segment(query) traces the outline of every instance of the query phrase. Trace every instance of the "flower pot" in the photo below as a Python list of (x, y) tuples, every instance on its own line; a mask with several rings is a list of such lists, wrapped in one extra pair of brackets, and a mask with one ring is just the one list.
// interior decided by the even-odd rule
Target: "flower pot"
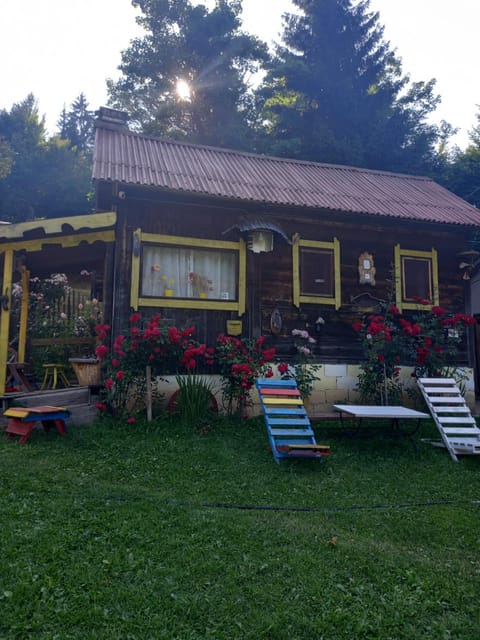
[(199, 298), (204, 299), (208, 298), (207, 297), (207, 293), (205, 292), (200, 292), (199, 294)]
[(101, 362), (95, 358), (70, 358), (69, 361), (71, 364), (78, 381), (81, 386), (95, 385), (100, 384), (101, 376)]
[(174, 290), (170, 288), (166, 288), (164, 291), (164, 296), (167, 297), (173, 297), (174, 295)]

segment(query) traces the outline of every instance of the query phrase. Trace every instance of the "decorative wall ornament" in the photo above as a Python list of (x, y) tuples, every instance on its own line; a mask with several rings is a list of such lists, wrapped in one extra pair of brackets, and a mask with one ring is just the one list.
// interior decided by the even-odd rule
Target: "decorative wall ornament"
[(370, 252), (363, 252), (359, 257), (358, 265), (359, 277), (359, 284), (368, 284), (372, 286), (376, 285), (375, 279), (376, 269), (374, 265), (373, 256)]
[(272, 334), (277, 335), (281, 332), (283, 321), (282, 323), (282, 318), (279, 309), (275, 308), (271, 314), (270, 323), (270, 327)]

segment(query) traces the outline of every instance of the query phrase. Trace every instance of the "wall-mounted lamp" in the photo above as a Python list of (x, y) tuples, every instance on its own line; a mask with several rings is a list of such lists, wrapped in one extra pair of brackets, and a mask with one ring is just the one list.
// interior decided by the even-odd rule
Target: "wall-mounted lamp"
[(460, 270), (464, 270), (464, 272), (461, 279), (468, 280), (470, 279), (470, 271), (472, 268), (472, 264), (464, 262), (461, 262), (458, 267)]
[(248, 249), (254, 253), (269, 252), (273, 251), (273, 232), (270, 230), (260, 229), (256, 229), (248, 232), (248, 238), (247, 243)]
[(471, 277), (471, 273), (475, 265), (476, 260), (480, 254), (477, 250), (468, 250), (457, 254), (458, 256), (464, 258), (457, 267), (463, 272), (462, 279), (468, 281)]
[(246, 237), (248, 249), (254, 253), (269, 252), (273, 252), (274, 240), (274, 233), (284, 239), (287, 244), (291, 245), (291, 241), (284, 231), (278, 224), (271, 220), (267, 219), (245, 217), (241, 217), (235, 224), (227, 228), (221, 233), (228, 234), (237, 229), (243, 238)]

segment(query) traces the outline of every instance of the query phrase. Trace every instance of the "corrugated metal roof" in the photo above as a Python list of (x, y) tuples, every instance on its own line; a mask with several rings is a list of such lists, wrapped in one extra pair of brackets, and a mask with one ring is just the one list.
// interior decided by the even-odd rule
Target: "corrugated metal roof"
[(257, 155), (224, 149), (169, 141), (140, 135), (123, 130), (106, 129), (97, 123), (93, 176), (95, 180), (155, 187), (164, 190), (214, 196), (249, 202), (360, 213), (404, 219), (442, 223), (480, 226), (480, 211), (428, 178), (336, 165), (332, 165)]

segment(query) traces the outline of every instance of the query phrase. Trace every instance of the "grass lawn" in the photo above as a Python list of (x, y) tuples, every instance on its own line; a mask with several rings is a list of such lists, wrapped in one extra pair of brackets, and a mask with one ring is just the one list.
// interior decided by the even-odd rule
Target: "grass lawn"
[[(480, 636), (480, 459), (472, 456), (453, 463), (446, 451), (418, 441), (417, 452), (408, 440), (397, 440), (377, 430), (368, 437), (349, 438), (335, 425), (322, 423), (317, 427), (318, 442), (332, 445), (332, 456), (324, 461), (294, 460), (277, 465), (268, 449), (263, 420), (255, 419), (236, 425), (225, 421), (203, 435), (170, 419), (145, 425), (102, 424), (71, 428), (65, 438), (38, 429), (24, 447), (0, 434), (1, 485), (0, 490), (0, 638), (45, 640), (270, 639), (478, 640)], [(435, 431), (428, 422), (419, 437), (435, 437)]]

